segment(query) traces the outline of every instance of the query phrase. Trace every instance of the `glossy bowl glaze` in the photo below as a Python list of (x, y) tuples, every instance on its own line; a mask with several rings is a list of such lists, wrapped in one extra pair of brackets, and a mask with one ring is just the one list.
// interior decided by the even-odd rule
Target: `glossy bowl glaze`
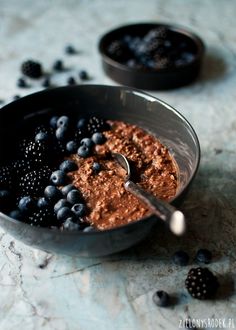
[[(187, 29), (174, 25), (158, 23), (137, 23), (139, 24), (124, 25), (108, 32), (101, 37), (98, 47), (102, 58), (102, 65), (105, 72), (110, 78), (119, 83), (124, 85), (142, 89), (153, 90), (161, 90), (177, 88), (192, 83), (197, 77), (200, 70), (205, 48), (202, 40), (198, 36)], [(179, 39), (183, 38), (190, 43), (195, 55), (194, 60), (182, 66), (165, 68), (153, 71), (149, 70), (144, 71), (143, 69), (131, 68), (126, 65), (115, 60), (108, 54), (108, 47), (111, 42), (115, 40), (118, 40), (126, 35), (142, 37), (149, 31), (154, 28), (158, 28), (159, 27), (163, 27), (175, 33)]]
[[(119, 87), (96, 85), (85, 85), (81, 86), (71, 86), (45, 90), (22, 98), (3, 107), (0, 112), (0, 161), (11, 156), (11, 147), (17, 138), (16, 133), (20, 124), (25, 118), (37, 120), (38, 116), (48, 116), (52, 114), (70, 114), (75, 113), (85, 116), (98, 115), (108, 119), (120, 120), (137, 125), (157, 136), (163, 144), (167, 146), (177, 162), (180, 172), (178, 193), (171, 203), (177, 203), (183, 198), (198, 168), (200, 157), (200, 149), (198, 139), (192, 127), (182, 115), (165, 103), (149, 95), (136, 90), (123, 87)], [(155, 216), (151, 216), (118, 228), (99, 232), (71, 232), (35, 227), (11, 218), (0, 212), (0, 225), (5, 231), (26, 244), (53, 253), (60, 253), (73, 256), (82, 256), (87, 257), (108, 255), (125, 249), (132, 246), (146, 237), (158, 220)]]

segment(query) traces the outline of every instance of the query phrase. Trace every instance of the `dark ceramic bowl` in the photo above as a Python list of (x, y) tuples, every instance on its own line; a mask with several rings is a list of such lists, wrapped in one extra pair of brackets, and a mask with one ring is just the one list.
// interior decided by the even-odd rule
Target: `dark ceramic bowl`
[[(83, 85), (50, 89), (24, 97), (3, 107), (0, 111), (0, 160), (8, 157), (11, 152), (11, 145), (17, 138), (16, 133), (20, 123), (26, 118), (37, 120), (39, 116), (47, 116), (53, 114), (78, 113), (82, 116), (88, 116), (92, 114), (96, 114), (105, 118), (115, 120), (122, 120), (139, 126), (154, 134), (167, 146), (174, 157), (180, 169), (179, 188), (176, 197), (171, 202), (175, 203), (183, 197), (198, 168), (200, 157), (199, 143), (196, 134), (193, 129), (183, 116), (167, 104), (147, 94), (129, 88), (97, 85)], [(128, 248), (145, 238), (159, 220), (155, 217), (151, 216), (115, 229), (98, 232), (71, 232), (35, 227), (13, 219), (0, 212), (0, 224), (5, 231), (26, 244), (49, 252), (84, 257), (108, 255)]]
[[(99, 51), (102, 57), (102, 65), (105, 72), (110, 78), (119, 83), (124, 85), (142, 89), (155, 90), (159, 90), (170, 89), (180, 87), (188, 84), (195, 80), (199, 73), (204, 53), (204, 45), (201, 39), (195, 34), (184, 28), (173, 25), (152, 23), (142, 23), (136, 24), (126, 25), (110, 31), (103, 36), (101, 38), (99, 42)], [(195, 58), (190, 62), (178, 67), (169, 67), (153, 71), (149, 70), (144, 71), (143, 69), (131, 68), (112, 58), (108, 51), (108, 47), (112, 41), (121, 39), (126, 35), (142, 37), (150, 30), (159, 27), (164, 27), (173, 33), (177, 43), (183, 41), (187, 41)]]

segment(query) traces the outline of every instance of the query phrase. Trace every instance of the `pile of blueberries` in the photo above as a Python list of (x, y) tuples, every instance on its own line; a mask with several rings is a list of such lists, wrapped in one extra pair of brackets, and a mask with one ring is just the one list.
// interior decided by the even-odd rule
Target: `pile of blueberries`
[[(0, 167), (0, 211), (19, 221), (23, 221), (31, 225), (51, 228), (55, 227), (67, 230), (79, 230), (88, 231), (94, 229), (84, 220), (89, 211), (81, 193), (70, 181), (68, 173), (78, 170), (77, 163), (68, 158), (71, 154), (76, 154), (80, 157), (85, 158), (93, 155), (95, 145), (104, 143), (106, 139), (103, 133), (111, 128), (105, 119), (94, 116), (87, 119), (81, 118), (75, 120), (65, 115), (61, 116), (54, 116), (42, 124), (33, 126), (30, 122), (28, 131), (22, 135), (21, 140), (17, 143), (15, 152), (17, 159), (8, 161)], [(93, 175), (97, 175), (102, 168), (98, 162), (94, 162), (91, 166)]]
[(116, 61), (126, 65), (130, 68), (146, 70), (155, 70), (153, 71), (169, 68), (176, 68), (184, 66), (194, 61), (196, 51), (193, 44), (190, 39), (163, 26), (159, 26), (150, 30), (143, 36), (131, 35), (127, 34), (120, 38), (111, 42), (110, 43), (107, 48), (107, 54)]

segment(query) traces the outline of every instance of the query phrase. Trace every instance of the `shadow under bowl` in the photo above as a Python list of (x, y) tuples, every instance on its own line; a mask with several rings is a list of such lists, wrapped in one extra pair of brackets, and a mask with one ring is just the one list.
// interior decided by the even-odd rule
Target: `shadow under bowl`
[[(24, 97), (3, 107), (0, 112), (0, 157), (1, 161), (11, 156), (11, 144), (15, 143), (19, 126), (25, 119), (36, 120), (40, 117), (50, 118), (53, 114), (74, 114), (84, 117), (96, 115), (113, 120), (121, 120), (141, 127), (156, 136), (169, 150), (175, 159), (179, 168), (179, 187), (176, 197), (170, 202), (178, 204), (184, 196), (197, 171), (200, 159), (200, 148), (197, 136), (192, 127), (182, 115), (165, 103), (145, 93), (130, 88), (98, 85), (85, 85), (81, 86), (70, 86), (50, 89)], [(97, 232), (70, 232), (32, 226), (20, 221), (15, 220), (0, 212), (0, 226), (7, 232), (24, 243), (51, 253), (60, 253), (72, 256), (92, 257), (108, 255), (129, 248), (145, 238), (157, 222), (157, 217), (151, 216), (118, 228)]]

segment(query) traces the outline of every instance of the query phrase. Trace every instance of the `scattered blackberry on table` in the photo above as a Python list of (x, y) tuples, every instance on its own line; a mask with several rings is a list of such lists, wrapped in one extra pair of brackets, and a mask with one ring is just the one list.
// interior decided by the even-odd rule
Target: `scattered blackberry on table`
[(74, 204), (71, 209), (71, 210), (77, 218), (78, 217), (83, 217), (85, 215), (86, 211), (86, 207), (85, 205), (81, 203), (76, 203), (78, 204)]
[(197, 262), (208, 264), (211, 262), (212, 258), (212, 254), (209, 250), (205, 249), (199, 249), (196, 254), (195, 258)]
[(12, 187), (13, 183), (13, 170), (11, 166), (7, 165), (0, 167), (0, 189), (8, 189)]
[(67, 183), (68, 179), (64, 171), (60, 170), (57, 170), (53, 172), (50, 177), (50, 182), (55, 185), (58, 186), (65, 185)]
[(17, 87), (21, 88), (25, 88), (29, 87), (25, 79), (23, 78), (19, 78), (17, 81)]
[(65, 173), (70, 172), (77, 170), (78, 168), (77, 164), (74, 161), (70, 160), (67, 160), (63, 161), (60, 165), (59, 169), (62, 171), (67, 172)]
[(60, 71), (59, 72), (64, 70), (64, 65), (63, 61), (59, 59), (60, 60), (56, 60), (53, 65), (53, 69), (56, 71)]
[(29, 196), (34, 197), (40, 197), (43, 193), (46, 186), (48, 185), (50, 177), (52, 170), (47, 166), (45, 166), (37, 170), (32, 171), (22, 176), (19, 182), (19, 187), (21, 195)]
[(46, 198), (47, 199), (51, 202), (55, 202), (59, 200), (61, 198), (63, 198), (62, 193), (57, 187), (50, 185), (46, 187), (44, 191), (44, 195)]
[(162, 290), (159, 290), (154, 293), (152, 298), (154, 303), (158, 306), (161, 307), (167, 307), (170, 303), (170, 298), (168, 293)]
[(184, 251), (180, 250), (176, 252), (175, 252), (173, 256), (172, 257), (173, 262), (177, 265), (182, 266), (186, 266), (188, 264), (189, 260), (189, 255)]
[(40, 63), (33, 60), (26, 60), (28, 61), (24, 61), (21, 66), (21, 71), (24, 75), (29, 77), (32, 78), (39, 78), (41, 77), (43, 73), (42, 69), (42, 65)]
[(204, 268), (198, 267), (199, 268), (194, 268), (190, 269), (190, 270), (185, 281), (185, 286), (189, 293), (193, 298), (200, 299), (208, 299), (213, 297), (217, 291), (219, 284), (217, 278), (208, 268)]
[(34, 226), (42, 227), (46, 227), (55, 226), (57, 223), (54, 213), (51, 208), (47, 207), (46, 208), (42, 208), (35, 211), (31, 214), (30, 215), (27, 220), (27, 223)]
[(67, 201), (71, 204), (73, 205), (78, 203), (81, 202), (82, 198), (80, 191), (76, 189), (72, 189), (74, 190), (70, 190), (67, 194)]

